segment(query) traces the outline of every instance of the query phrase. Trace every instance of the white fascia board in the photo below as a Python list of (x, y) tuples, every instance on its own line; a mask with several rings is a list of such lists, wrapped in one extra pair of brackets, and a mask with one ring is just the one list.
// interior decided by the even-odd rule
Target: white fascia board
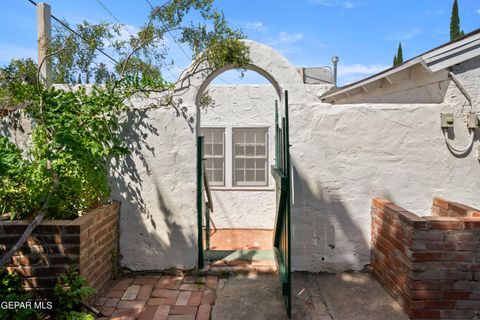
[(434, 72), (451, 66), (470, 59), (476, 57), (480, 55), (480, 38), (465, 44), (464, 46), (457, 47), (449, 51), (428, 58), (424, 58), (427, 66)]
[[(374, 76), (349, 86), (348, 85), (344, 88), (340, 90), (322, 97), (322, 99), (326, 99), (344, 94), (345, 96), (349, 91), (349, 93), (358, 88), (377, 81), (381, 81), (382, 79), (390, 76), (408, 68), (412, 67), (412, 66), (422, 62), (421, 57), (417, 57), (395, 68), (389, 69), (391, 70), (381, 72)], [(360, 90), (363, 91), (365, 90)]]
[(433, 72), (435, 72), (449, 67), (454, 65), (479, 56), (480, 56), (480, 48), (477, 48), (477, 49), (466, 52), (460, 55), (457, 55), (439, 62), (435, 62), (427, 63), (428, 68)]
[(360, 87), (359, 92), (366, 92), (361, 88), (376, 81), (380, 81), (384, 78), (390, 82), (390, 76), (401, 71), (411, 67), (416, 64), (421, 63), (429, 72), (433, 73), (449, 67), (480, 55), (480, 33), (477, 33), (466, 38), (447, 45), (412, 59), (397, 67), (381, 72), (374, 76), (345, 87), (335, 92), (325, 95), (322, 100), (332, 99), (341, 95), (356, 95), (351, 92)]
[(476, 39), (462, 45), (454, 47), (447, 51), (442, 50), (442, 52), (433, 55), (431, 54), (422, 55), (422, 58), (427, 61), (442, 59), (451, 55), (457, 54), (469, 49), (474, 48), (480, 44), (480, 39)]
[(469, 45), (471, 43), (476, 41), (480, 39), (480, 33), (478, 33), (467, 38), (442, 47), (436, 50), (423, 54), (422, 57), (424, 59), (430, 59), (434, 57), (442, 54), (456, 49), (460, 47), (464, 47)]

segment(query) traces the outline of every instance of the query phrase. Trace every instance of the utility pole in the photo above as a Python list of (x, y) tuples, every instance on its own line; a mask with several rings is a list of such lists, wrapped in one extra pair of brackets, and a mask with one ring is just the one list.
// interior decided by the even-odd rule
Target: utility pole
[(50, 86), (52, 79), (52, 70), (51, 57), (48, 57), (49, 50), (51, 46), (51, 8), (49, 4), (45, 3), (37, 3), (37, 24), (38, 46), (38, 64), (40, 68), (40, 77), (44, 82), (46, 86)]

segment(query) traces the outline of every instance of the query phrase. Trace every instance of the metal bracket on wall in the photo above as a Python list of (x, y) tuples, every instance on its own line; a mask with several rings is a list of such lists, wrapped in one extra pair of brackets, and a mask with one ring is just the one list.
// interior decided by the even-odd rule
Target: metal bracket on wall
[(472, 112), (467, 115), (467, 127), (470, 129), (474, 129), (478, 127), (479, 127), (479, 117), (476, 113)]
[(453, 127), (454, 123), (454, 117), (453, 113), (442, 113), (440, 114), (441, 118), (441, 127), (444, 128), (449, 128)]

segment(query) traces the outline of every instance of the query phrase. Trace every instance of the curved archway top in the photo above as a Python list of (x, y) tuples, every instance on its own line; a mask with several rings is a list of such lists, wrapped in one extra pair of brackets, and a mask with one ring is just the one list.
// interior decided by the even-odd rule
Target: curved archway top
[[(260, 43), (250, 40), (242, 40), (247, 46), (249, 50), (250, 64), (245, 68), (257, 72), (266, 78), (274, 87), (280, 99), (283, 97), (283, 91), (303, 85), (303, 81), (298, 71), (281, 53), (270, 47)], [(209, 73), (203, 72), (196, 73), (189, 79), (188, 94), (184, 95), (185, 98), (190, 97), (191, 103), (197, 105), (204, 91), (215, 77), (226, 71), (233, 69), (233, 66), (227, 66)], [(183, 74), (188, 73), (192, 66), (189, 66)]]

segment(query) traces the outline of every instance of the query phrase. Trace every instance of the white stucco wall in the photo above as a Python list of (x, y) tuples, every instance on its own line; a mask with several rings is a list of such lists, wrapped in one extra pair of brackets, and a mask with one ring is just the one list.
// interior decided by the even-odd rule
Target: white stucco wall
[(235, 187), (232, 183), (232, 154), (231, 137), (233, 128), (252, 127), (268, 127), (268, 158), (269, 162), (268, 169), (274, 164), (275, 147), (274, 143), (275, 107), (275, 101), (278, 97), (272, 85), (209, 85), (208, 90), (215, 103), (215, 107), (206, 108), (201, 110), (201, 127), (216, 127), (225, 128), (226, 142), (225, 158), (226, 162), (226, 168), (225, 173), (226, 183), (224, 187), (213, 187), (212, 195), (214, 208), (211, 217), (216, 228), (242, 228), (273, 229), (275, 216), (275, 185), (272, 175), (268, 174), (268, 187)]
[[(291, 83), (279, 80), (280, 89), (289, 89), (290, 99), (292, 158), (294, 177), (294, 201), (292, 213), (292, 265), (295, 270), (322, 271), (337, 271), (351, 269), (361, 269), (369, 262), (370, 234), (370, 205), (372, 197), (383, 196), (418, 214), (429, 214), (432, 198), (438, 196), (480, 207), (480, 165), (473, 152), (463, 158), (454, 157), (446, 148), (440, 125), (440, 112), (453, 112), (459, 117), (469, 109), (461, 93), (451, 84), (446, 91), (444, 103), (438, 104), (340, 104), (332, 105), (319, 103), (318, 97), (327, 87), (299, 84), (297, 79)], [(135, 270), (157, 270), (171, 267), (190, 268), (196, 266), (195, 151), (195, 122), (186, 123), (181, 110), (161, 109), (148, 111), (132, 118), (132, 141), (145, 140), (140, 144), (133, 143), (139, 150), (127, 161), (138, 175), (135, 182), (126, 182), (115, 194), (123, 200), (120, 245), (123, 266)], [(217, 103), (217, 108), (200, 111), (201, 126), (272, 125), (274, 120), (273, 103), (277, 93), (269, 87), (210, 86), (209, 90)], [(249, 191), (215, 190), (213, 220), (219, 228), (271, 228), (274, 217), (274, 193), (270, 191)], [(478, 59), (461, 65), (455, 71), (475, 101), (479, 102), (480, 63)], [(185, 118), (195, 117), (195, 94), (189, 93), (191, 99), (185, 99)], [(466, 143), (466, 129), (458, 120), (454, 143), (460, 145)], [(269, 71), (287, 79), (290, 70), (281, 68)], [(267, 60), (271, 56), (265, 55), (261, 58)], [(139, 129), (147, 135), (138, 134)], [(143, 204), (137, 205), (140, 198)]]
[[(0, 135), (5, 136), (9, 138), (11, 142), (24, 151), (29, 149), (33, 127), (31, 121), (31, 119), (22, 112), (18, 110), (0, 118)], [(24, 152), (24, 156), (28, 157), (27, 152)]]
[[(135, 270), (165, 269), (171, 267), (190, 268), (196, 265), (195, 152), (196, 121), (187, 122), (184, 118), (201, 119), (201, 126), (252, 122), (256, 124), (273, 123), (273, 105), (265, 101), (276, 98), (274, 93), (289, 89), (290, 99), (292, 158), (294, 177), (294, 201), (292, 213), (292, 265), (294, 270), (323, 271), (337, 271), (351, 269), (361, 269), (369, 262), (370, 234), (370, 205), (372, 197), (383, 196), (416, 213), (428, 215), (433, 196), (440, 196), (474, 206), (480, 207), (480, 165), (473, 152), (462, 158), (455, 157), (446, 148), (440, 124), (440, 112), (453, 112), (460, 118), (469, 108), (460, 92), (452, 84), (446, 89), (444, 103), (416, 104), (412, 103), (322, 104), (318, 98), (328, 87), (303, 84), (295, 69), (282, 57), (264, 46), (250, 42), (252, 60), (275, 80), (276, 92), (258, 95), (258, 88), (236, 90), (210, 86), (218, 108), (197, 112), (196, 100), (203, 81), (212, 79), (205, 75), (193, 80), (187, 91), (183, 93), (183, 110), (151, 110), (133, 117), (131, 141), (145, 140), (136, 145), (138, 151), (126, 162), (135, 169), (137, 182), (127, 182), (118, 188), (122, 207), (120, 246), (123, 266)], [(252, 193), (241, 191), (219, 191), (214, 191), (214, 203), (218, 204), (213, 216), (218, 227), (263, 227), (273, 221), (274, 211), (267, 192), (255, 192), (255, 206), (251, 205)], [(480, 68), (479, 58), (462, 64), (454, 70), (476, 102), (478, 112)], [(461, 122), (457, 120), (454, 144), (459, 145), (466, 143), (466, 131)], [(422, 92), (408, 90), (403, 93), (409, 102), (416, 101), (411, 96)], [(254, 109), (258, 116), (249, 116)], [(262, 109), (264, 103), (272, 109)], [(242, 103), (251, 99), (250, 106)], [(145, 163), (150, 167), (150, 172), (144, 168)], [(477, 132), (475, 148), (479, 145)], [(402, 96), (395, 92), (395, 100)], [(147, 135), (138, 134), (139, 129)]]
[[(460, 92), (451, 83), (443, 104), (369, 104), (333, 105), (317, 104), (306, 106), (292, 101), (291, 112), (291, 148), (294, 176), (294, 209), (292, 213), (293, 229), (292, 266), (297, 270), (322, 271), (337, 271), (351, 269), (360, 269), (369, 262), (370, 230), (370, 204), (373, 197), (386, 197), (408, 210), (421, 215), (429, 215), (433, 196), (440, 196), (480, 208), (480, 165), (474, 151), (462, 158), (456, 157), (447, 150), (440, 124), (440, 112), (453, 112), (457, 115), (454, 145), (463, 146), (467, 141), (467, 131), (461, 115), (469, 108)], [(479, 101), (480, 58), (460, 66), (454, 70), (476, 103), (478, 112)], [(474, 148), (478, 148), (478, 131)]]
[(122, 266), (134, 271), (147, 270), (160, 270), (174, 267), (184, 269), (195, 268), (197, 261), (196, 184), (196, 149), (194, 128), (183, 116), (182, 110), (173, 108), (150, 108), (157, 103), (154, 99), (134, 103), (135, 107), (147, 109), (129, 113), (124, 124), (127, 134), (124, 139), (131, 151), (130, 155), (113, 164), (114, 173), (111, 180), (113, 198), (122, 202), (120, 221), (120, 262)]
[[(447, 150), (440, 125), (440, 112), (454, 112), (457, 117), (454, 144), (461, 146), (466, 142), (466, 130), (460, 119), (470, 108), (461, 94), (451, 83), (445, 92), (445, 100), (439, 104), (390, 103), (322, 104), (319, 97), (327, 87), (303, 84), (296, 70), (283, 56), (262, 45), (247, 41), (251, 49), (252, 61), (274, 80), (276, 91), (265, 93), (259, 88), (213, 88), (212, 93), (218, 100), (218, 108), (197, 112), (196, 100), (205, 80), (210, 81), (212, 77), (205, 75), (193, 80), (182, 96), (183, 104), (178, 108), (151, 108), (128, 114), (126, 125), (128, 132), (125, 138), (133, 154), (124, 159), (112, 178), (113, 198), (122, 201), (120, 247), (121, 265), (132, 270), (159, 270), (173, 267), (194, 268), (197, 262), (196, 185), (196, 129), (199, 118), (203, 125), (225, 123), (273, 124), (273, 102), (276, 93), (288, 89), (290, 94), (290, 133), (294, 192), (292, 216), (292, 265), (294, 270), (333, 271), (362, 268), (369, 262), (370, 232), (370, 204), (373, 197), (386, 197), (412, 212), (429, 215), (432, 198), (437, 195), (480, 208), (480, 165), (474, 151), (463, 157), (455, 157)], [(249, 191), (214, 191), (214, 202), (225, 206), (214, 213), (217, 225), (228, 227), (261, 227), (273, 222), (274, 213), (269, 191), (255, 192), (255, 203)], [(480, 59), (476, 58), (455, 67), (454, 71), (474, 100), (476, 111), (480, 111)], [(418, 91), (406, 90), (404, 94), (410, 103)], [(148, 107), (153, 101), (135, 102), (137, 107)], [(479, 130), (477, 130), (474, 149), (479, 147)], [(395, 101), (402, 96), (395, 92)], [(250, 117), (252, 111), (261, 113)]]
[[(125, 134), (124, 143), (130, 150), (131, 154), (113, 161), (111, 168), (113, 172), (110, 181), (113, 199), (121, 201), (120, 228), (120, 265), (133, 271), (150, 270), (161, 270), (170, 268), (191, 269), (197, 265), (197, 250), (196, 179), (196, 146), (195, 142), (196, 136), (194, 119), (181, 108), (156, 107), (160, 99), (153, 99), (132, 101), (132, 106), (139, 110), (130, 112), (120, 117)], [(31, 122), (21, 114), (15, 113), (0, 119), (0, 134), (8, 137), (19, 147), (28, 148), (31, 135)]]

